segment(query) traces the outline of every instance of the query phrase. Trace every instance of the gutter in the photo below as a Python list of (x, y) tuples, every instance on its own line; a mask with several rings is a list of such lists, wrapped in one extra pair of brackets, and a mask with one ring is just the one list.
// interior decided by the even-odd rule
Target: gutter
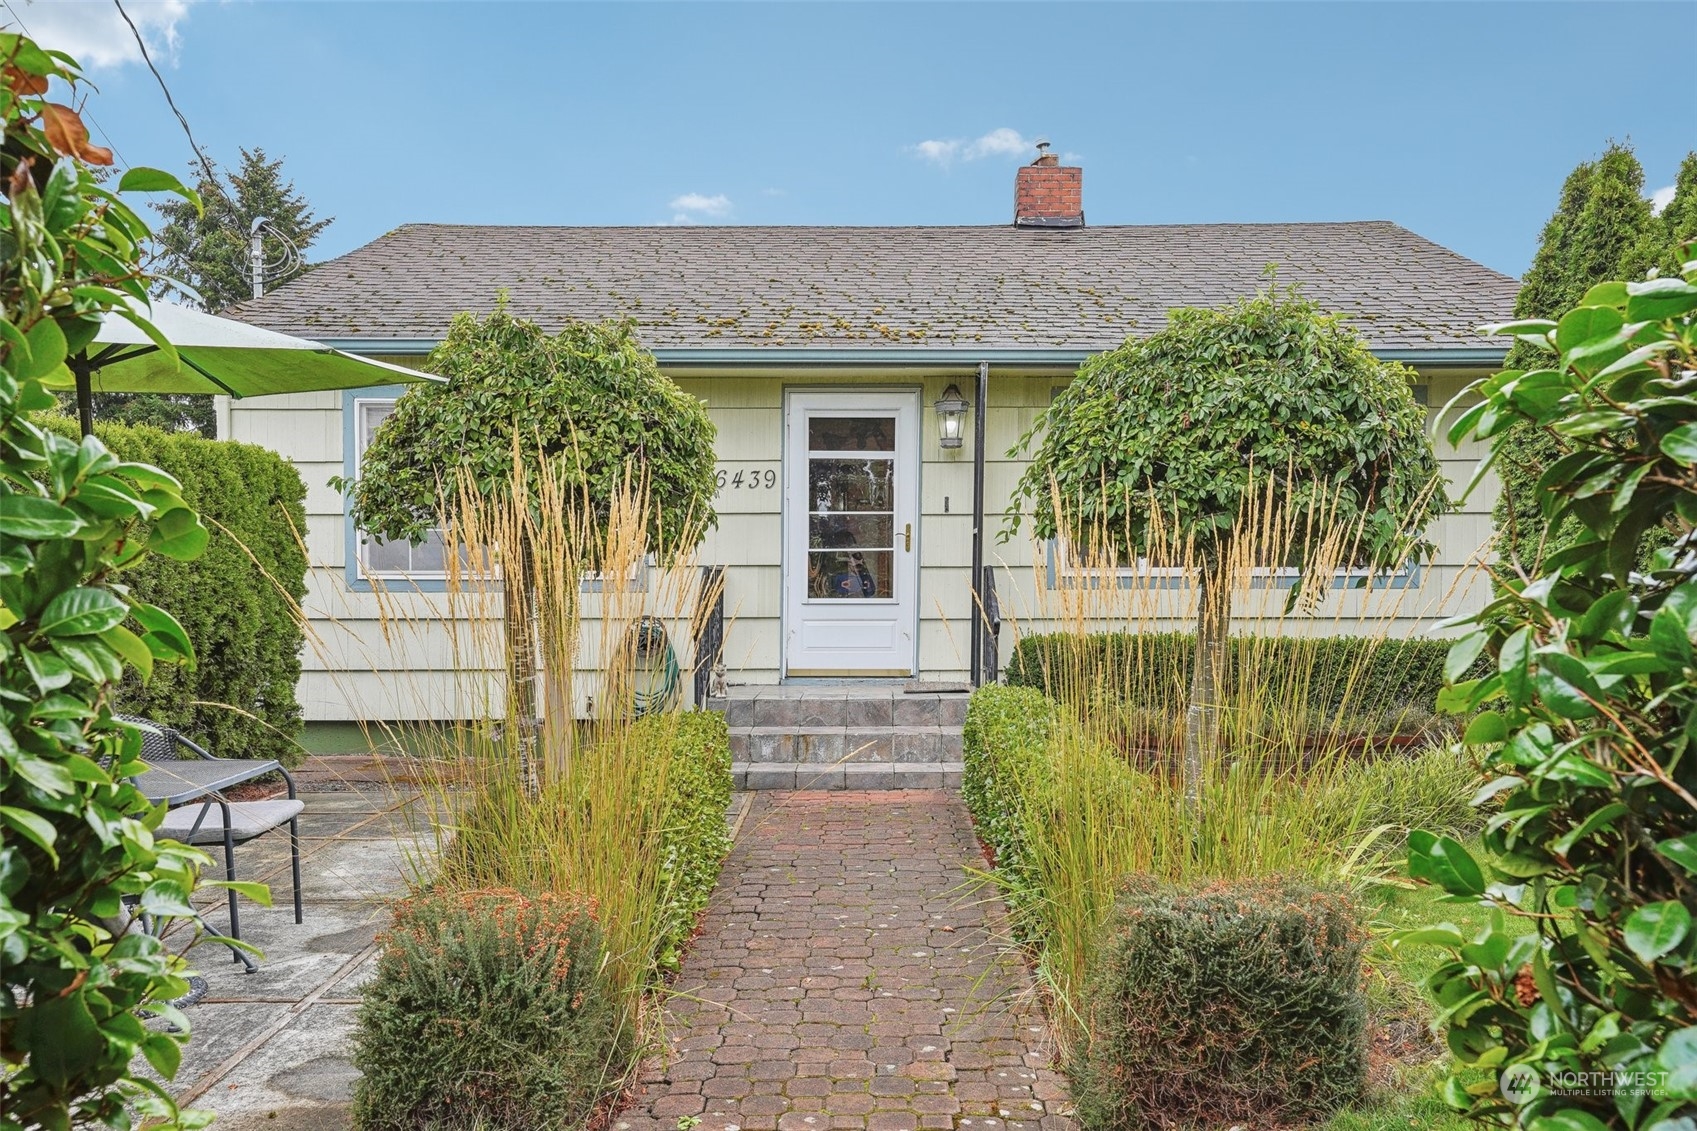
[[(738, 347), (716, 348), (664, 347), (651, 350), (663, 370), (718, 368), (754, 369), (771, 368), (890, 368), (958, 369), (975, 373), (982, 362), (1006, 368), (1074, 371), (1086, 360), (1100, 351), (1057, 348), (980, 349), (958, 348), (892, 348)], [(1473, 369), (1500, 366), (1506, 357), (1507, 347), (1393, 348), (1371, 350), (1375, 357), (1424, 369)], [(316, 338), (330, 347), (354, 353), (401, 356), (426, 356), (439, 342), (433, 338)]]

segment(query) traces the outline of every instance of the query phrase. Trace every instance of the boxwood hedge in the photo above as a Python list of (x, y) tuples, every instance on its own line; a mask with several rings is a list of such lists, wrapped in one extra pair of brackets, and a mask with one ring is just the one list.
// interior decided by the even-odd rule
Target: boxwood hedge
[[(1373, 709), (1413, 708), (1430, 713), (1444, 684), (1443, 667), (1450, 642), (1432, 639), (1381, 639), (1339, 635), (1335, 637), (1281, 637), (1257, 640), (1253, 674), (1258, 690), (1274, 702), (1282, 701), (1281, 675), (1308, 681), (1308, 708), (1331, 712), (1345, 706), (1346, 698)], [(1182, 709), (1194, 655), (1193, 633), (1037, 633), (1020, 639), (1004, 675), (1008, 685), (1039, 688), (1064, 701), (1072, 701), (1085, 691), (1092, 700), (1104, 691), (1117, 697), (1127, 707), (1171, 714)], [(1228, 649), (1221, 697), (1229, 701), (1235, 693), (1234, 649)], [(1139, 672), (1160, 671), (1161, 679), (1141, 678)]]
[(722, 713), (689, 711), (677, 716), (651, 716), (635, 722), (631, 742), (665, 744), (664, 755), (671, 759), (667, 777), (668, 809), (671, 817), (663, 837), (664, 869), (668, 885), (665, 931), (656, 963), (662, 971), (674, 969), (716, 884), (721, 864), (730, 847), (726, 819), (732, 788), (731, 756), (726, 722)]

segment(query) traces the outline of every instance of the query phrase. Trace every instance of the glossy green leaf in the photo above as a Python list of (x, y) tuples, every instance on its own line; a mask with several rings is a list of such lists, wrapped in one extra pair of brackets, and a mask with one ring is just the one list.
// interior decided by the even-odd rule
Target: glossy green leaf
[(1652, 962), (1668, 954), (1682, 943), (1689, 933), (1692, 918), (1690, 910), (1678, 901), (1663, 901), (1638, 907), (1625, 922), (1624, 935), (1628, 947), (1644, 962)]
[(1472, 720), (1467, 727), (1463, 737), (1463, 742), (1468, 745), (1490, 745), (1506, 741), (1509, 732), (1506, 721), (1502, 715), (1496, 712), (1489, 711), (1481, 713)]
[(102, 588), (79, 587), (60, 594), (52, 600), (39, 618), (38, 630), (43, 636), (54, 638), (99, 634), (122, 623), (129, 614), (128, 607), (109, 590)]
[(1697, 877), (1697, 831), (1680, 836), (1665, 839), (1656, 844), (1656, 850), (1660, 855), (1684, 869), (1687, 874)]
[(1463, 846), (1452, 838), (1433, 834), (1424, 830), (1415, 830), (1409, 833), (1409, 871), (1416, 879), (1424, 879), (1455, 895), (1481, 895), (1487, 885), (1478, 864)]
[(51, 500), (34, 495), (13, 494), (0, 496), (0, 534), (24, 540), (71, 537), (78, 533), (84, 526), (83, 520), (69, 509)]
[(1686, 467), (1697, 465), (1697, 421), (1673, 428), (1662, 437), (1660, 445), (1661, 452), (1670, 459)]

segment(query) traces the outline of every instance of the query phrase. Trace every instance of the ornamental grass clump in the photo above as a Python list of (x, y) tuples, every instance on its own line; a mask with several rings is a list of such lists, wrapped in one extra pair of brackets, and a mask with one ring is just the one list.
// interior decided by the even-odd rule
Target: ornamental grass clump
[(1366, 1001), (1360, 968), (1365, 939), (1348, 898), (1339, 890), (1295, 880), (1224, 882), (1188, 889), (1138, 877), (1123, 885), (1113, 914), (1102, 933), (1084, 1001), (1090, 1036), (1068, 1065), (1080, 1122), (1088, 1129), (1226, 1125), (1235, 1122), (1258, 1126), (1325, 1116), (1360, 1096), (1367, 1077)]
[(511, 889), (421, 895), (399, 905), (373, 981), (365, 988), (355, 1042), (354, 1062), (363, 1074), (355, 1092), (354, 1123), (363, 1131), (409, 1131), (414, 1128), (559, 1129), (583, 1127), (622, 1080), (631, 1036), (604, 978), (602, 934), (591, 901), (562, 893), (525, 896)]

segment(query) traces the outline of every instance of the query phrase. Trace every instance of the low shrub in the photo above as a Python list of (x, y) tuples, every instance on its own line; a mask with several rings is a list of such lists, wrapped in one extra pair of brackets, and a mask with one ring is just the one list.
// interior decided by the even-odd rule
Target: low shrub
[(1079, 1120), (1085, 1128), (1171, 1127), (1234, 1122), (1258, 1126), (1327, 1115), (1360, 1095), (1366, 1079), (1366, 1000), (1361, 976), (1364, 937), (1350, 903), (1340, 891), (1295, 880), (1223, 882), (1189, 890), (1141, 876), (1126, 882), (1100, 938), (1083, 1000), (1089, 1036), (1068, 1064)]
[(634, 723), (630, 741), (638, 747), (661, 745), (670, 762), (666, 780), (668, 818), (662, 834), (662, 875), (665, 888), (665, 920), (656, 961), (660, 970), (675, 970), (702, 910), (706, 907), (730, 844), (726, 818), (732, 790), (731, 759), (727, 724), (722, 713), (691, 711), (674, 717), (650, 716)]
[[(195, 645), (197, 665), (160, 668), (146, 685), (132, 672), (118, 688), (117, 708), (177, 728), (222, 758), (275, 759), (293, 766), (303, 754), (295, 740), (302, 722), (297, 694), (304, 632), (296, 608), (304, 595), (307, 563), (303, 546), (305, 487), (295, 466), (276, 453), (256, 445), (205, 439), (198, 434), (97, 423), (97, 435), (119, 459), (155, 465), (181, 481), (184, 501), (201, 515), (211, 535), (205, 553), (187, 562), (152, 555), (117, 575), (137, 599), (172, 610)], [(76, 435), (76, 422), (56, 417), (50, 425), (63, 435)]]
[(1033, 688), (989, 685), (972, 693), (963, 730), (963, 796), (981, 837), (993, 852), (1005, 900), (1022, 932), (1028, 934), (1031, 889), (1024, 824), (1029, 775), (1039, 772), (1058, 718), (1055, 703)]
[(399, 905), (393, 927), (385, 934), (376, 976), (364, 991), (355, 1034), (353, 1062), (362, 1074), (355, 1091), (354, 1125), (362, 1131), (412, 1131), (423, 1128), (562, 1129), (584, 1127), (606, 1095), (622, 1081), (632, 1039), (603, 977), (603, 939), (589, 900), (563, 895), (525, 896), (509, 889), (418, 896)]
[[(1423, 720), (1432, 715), (1443, 680), (1448, 641), (1357, 636), (1315, 637), (1236, 637), (1226, 651), (1220, 698), (1228, 704), (1249, 697), (1326, 715), (1378, 716), (1393, 723), (1406, 711)], [(1158, 713), (1171, 718), (1182, 714), (1194, 657), (1194, 636), (1190, 633), (1057, 633), (1027, 635), (1019, 640), (1005, 672), (1008, 685), (1040, 688), (1060, 701)]]

